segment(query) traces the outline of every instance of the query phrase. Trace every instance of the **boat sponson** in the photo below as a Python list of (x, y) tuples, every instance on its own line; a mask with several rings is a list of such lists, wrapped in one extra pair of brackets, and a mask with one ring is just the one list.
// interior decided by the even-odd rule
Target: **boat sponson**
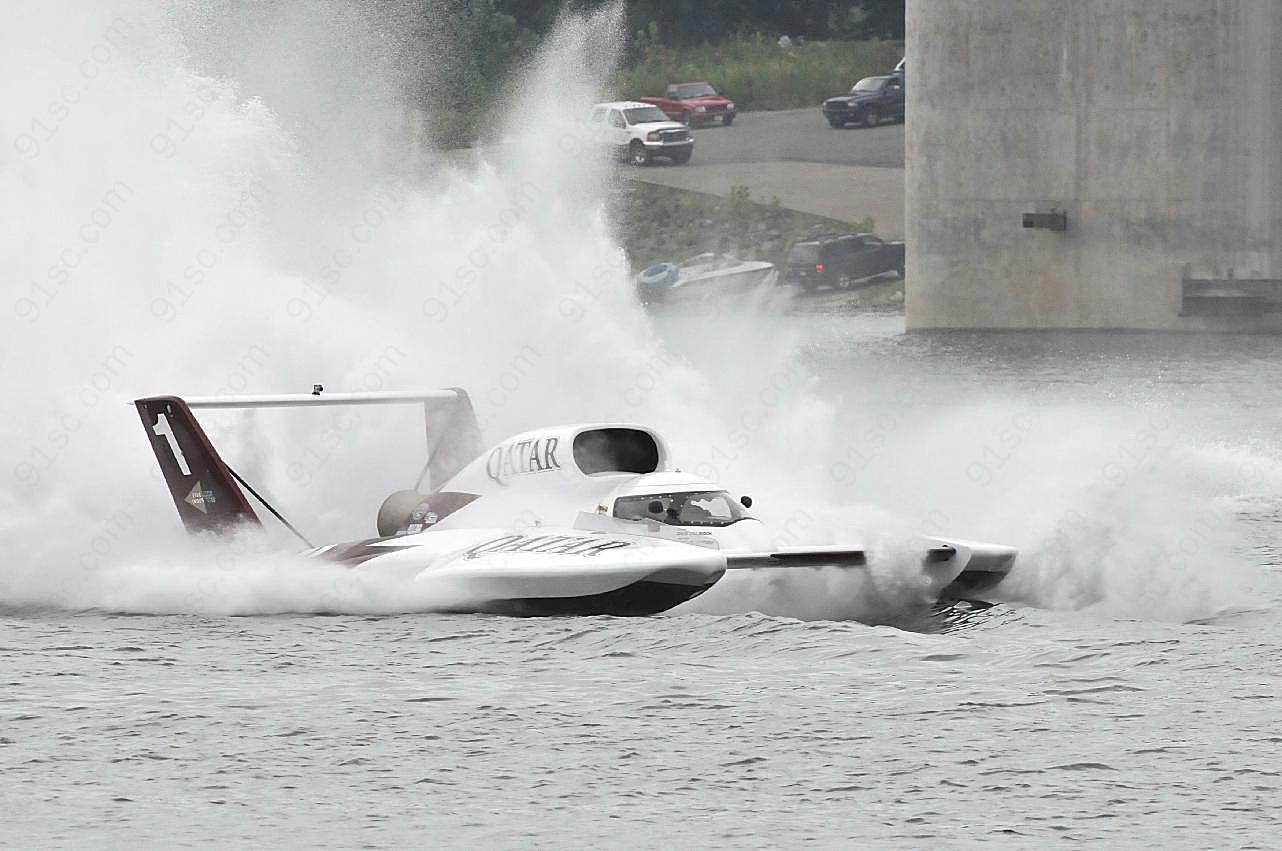
[(601, 615), (626, 616), (647, 616), (663, 612), (700, 595), (713, 585), (715, 581), (700, 585), (654, 581), (648, 578), (611, 591), (598, 594), (570, 597), (511, 599), (491, 601), (477, 607), (478, 611), (524, 617)]

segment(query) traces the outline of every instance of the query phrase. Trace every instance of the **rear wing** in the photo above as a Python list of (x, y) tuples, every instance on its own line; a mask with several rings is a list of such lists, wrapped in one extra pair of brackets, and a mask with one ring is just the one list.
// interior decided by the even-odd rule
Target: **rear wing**
[(414, 487), (419, 490), (426, 480), (434, 490), (478, 456), (482, 450), (479, 426), (467, 392), (458, 388), (421, 392), (380, 392), (323, 394), (319, 387), (311, 394), (295, 394), (205, 397), (156, 396), (137, 399), (134, 403), (179, 515), (188, 532), (221, 532), (241, 524), (262, 525), (246, 494), (246, 490), (301, 539), (302, 535), (221, 458), (192, 412), (203, 409), (247, 409), (262, 408), (421, 404), (424, 412), (428, 454)]

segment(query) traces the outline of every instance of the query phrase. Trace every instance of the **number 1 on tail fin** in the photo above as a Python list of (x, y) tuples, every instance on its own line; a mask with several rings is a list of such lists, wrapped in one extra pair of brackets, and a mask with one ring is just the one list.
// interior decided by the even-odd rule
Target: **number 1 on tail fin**
[(135, 405), (182, 522), (189, 532), (225, 532), (240, 524), (262, 525), (246, 497), (185, 402), (175, 396), (159, 396), (136, 400)]

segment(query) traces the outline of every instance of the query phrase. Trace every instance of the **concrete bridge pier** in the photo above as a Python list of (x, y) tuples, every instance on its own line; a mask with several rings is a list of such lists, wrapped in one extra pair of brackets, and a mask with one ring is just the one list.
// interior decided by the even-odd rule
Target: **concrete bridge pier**
[(906, 234), (908, 246), (907, 321), (909, 328), (1107, 328), (1190, 330), (1282, 329), (1282, 87), (1282, 3), (1259, 0), (909, 0), (907, 10)]

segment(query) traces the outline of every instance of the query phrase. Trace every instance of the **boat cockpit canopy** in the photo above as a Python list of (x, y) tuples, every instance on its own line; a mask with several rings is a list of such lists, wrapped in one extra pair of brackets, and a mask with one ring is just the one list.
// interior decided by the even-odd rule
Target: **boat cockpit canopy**
[(739, 502), (723, 491), (701, 491), (640, 495), (619, 497), (614, 504), (614, 517), (627, 520), (650, 520), (674, 526), (726, 527), (749, 516)]

